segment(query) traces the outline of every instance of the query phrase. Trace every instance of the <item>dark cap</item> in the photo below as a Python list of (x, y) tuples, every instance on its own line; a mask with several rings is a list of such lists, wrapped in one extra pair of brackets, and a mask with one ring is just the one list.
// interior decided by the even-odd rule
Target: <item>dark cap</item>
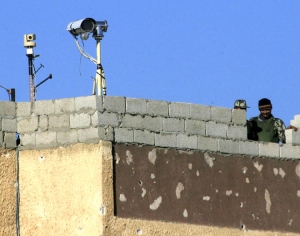
[(264, 98), (260, 100), (259, 99), (258, 107), (259, 105), (259, 109), (265, 108), (269, 109), (267, 108), (271, 109), (272, 107), (271, 101), (269, 99), (265, 98)]

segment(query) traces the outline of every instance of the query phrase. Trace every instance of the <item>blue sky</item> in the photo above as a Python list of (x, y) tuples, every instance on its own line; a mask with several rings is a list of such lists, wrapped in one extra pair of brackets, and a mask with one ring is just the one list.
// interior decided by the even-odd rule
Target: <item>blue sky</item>
[[(7, 1), (1, 8), (2, 25), (0, 32), (2, 37), (0, 49), (2, 55), (0, 85), (9, 88), (16, 88), (16, 102), (30, 102), (28, 66), (28, 60), (23, 43), (24, 34), (36, 33), (36, 46), (33, 53), (41, 55), (33, 61), (37, 70), (41, 63), (44, 67), (36, 74), (35, 85), (52, 73), (53, 79), (49, 80), (37, 89), (36, 100), (57, 99), (92, 95), (92, 76), (95, 76), (96, 68), (92, 62), (80, 55), (72, 35), (65, 29), (70, 22), (88, 17), (98, 20), (107, 20), (109, 26), (101, 43), (101, 59), (105, 72), (107, 87), (107, 95), (160, 100), (174, 102), (183, 102), (232, 108), (235, 99), (245, 99), (250, 107), (247, 113), (247, 118), (258, 115), (257, 100), (266, 97), (272, 101), (274, 116), (282, 118), (287, 126), (300, 111), (299, 101), (300, 53), (300, 1), (258, 0), (231, 1), (217, 0), (192, 0), (186, 1), (172, 0), (160, 1), (156, 0), (148, 1), (135, 0), (119, 1), (114, 0), (104, 1), (100, 0), (80, 1), (29, 1)], [(96, 41), (91, 37), (83, 43), (85, 51), (96, 58)], [(6, 91), (0, 88), (0, 100), (9, 100)]]

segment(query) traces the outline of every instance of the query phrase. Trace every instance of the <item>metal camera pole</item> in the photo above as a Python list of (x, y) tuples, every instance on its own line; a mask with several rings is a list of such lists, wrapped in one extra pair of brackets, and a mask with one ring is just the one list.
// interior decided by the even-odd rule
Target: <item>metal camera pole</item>
[(35, 101), (35, 98), (34, 93), (35, 95), (34, 89), (33, 72), (33, 55), (31, 54), (26, 54), (28, 58), (28, 62), (29, 74), (29, 78), (30, 94), (30, 101), (33, 102)]
[(106, 85), (104, 73), (104, 70), (101, 64), (101, 41), (104, 36), (104, 32), (108, 31), (107, 30), (108, 24), (107, 26), (107, 21), (96, 21), (96, 26), (93, 32), (93, 37), (94, 37), (96, 41), (97, 67), (96, 73), (96, 77), (94, 81), (93, 92), (92, 94), (95, 95), (95, 89), (97, 88), (98, 95), (106, 95)]
[(25, 34), (24, 37), (24, 47), (28, 48), (27, 49), (26, 51), (26, 55), (28, 58), (29, 77), (30, 93), (30, 101), (33, 102), (35, 101), (35, 92), (33, 72), (33, 65), (34, 53), (33, 49), (36, 45), (36, 43), (32, 41), (36, 39), (35, 34)]
[(92, 94), (95, 95), (96, 93), (95, 91), (97, 87), (97, 95), (101, 95), (103, 92), (103, 95), (106, 95), (106, 85), (105, 81), (104, 70), (101, 64), (101, 39), (103, 39), (99, 37), (95, 37), (96, 41), (96, 45), (97, 61), (97, 66), (96, 75), (93, 87), (93, 91)]

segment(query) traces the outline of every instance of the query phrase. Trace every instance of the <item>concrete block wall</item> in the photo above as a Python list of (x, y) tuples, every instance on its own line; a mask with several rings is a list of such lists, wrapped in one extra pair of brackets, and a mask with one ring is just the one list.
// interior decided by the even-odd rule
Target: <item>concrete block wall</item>
[(118, 143), (134, 143), (144, 145), (154, 145), (158, 147), (166, 147), (191, 150), (200, 150), (223, 153), (278, 158), (299, 159), (300, 139), (293, 133), (289, 135), (290, 129), (287, 133), (289, 143), (280, 146), (274, 143), (247, 141), (246, 114), (244, 110), (234, 110), (230, 108), (216, 107), (194, 104), (108, 96), (88, 96), (82, 97), (43, 101), (14, 103), (10, 102), (0, 102), (0, 146), (15, 147), (15, 136), (16, 132), (20, 134), (21, 142), (19, 146), (20, 150), (58, 147), (78, 143), (98, 143), (100, 139)]
[(0, 100), (0, 147), (8, 148), (12, 148), (16, 147), (16, 136), (17, 129), (16, 108), (16, 103), (12, 102), (1, 102)]
[(290, 121), (290, 124), (298, 128), (299, 130), (295, 131), (292, 129), (286, 130), (285, 134), (286, 134), (287, 143), (290, 143), (294, 145), (300, 145), (300, 119), (300, 115), (295, 115), (293, 120)]

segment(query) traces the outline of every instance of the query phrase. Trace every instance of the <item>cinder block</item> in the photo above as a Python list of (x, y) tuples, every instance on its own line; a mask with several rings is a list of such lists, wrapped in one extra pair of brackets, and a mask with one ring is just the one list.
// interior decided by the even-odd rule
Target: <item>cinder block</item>
[(17, 103), (16, 104), (16, 108), (17, 106), (16, 113), (17, 117), (27, 117), (31, 115), (31, 107), (32, 103), (30, 102), (19, 102)]
[(275, 143), (267, 142), (259, 142), (259, 156), (271, 157), (275, 157), (279, 158), (280, 156), (280, 148), (279, 144)]
[(33, 104), (33, 110), (36, 115), (47, 115), (54, 114), (54, 100), (46, 100), (42, 101), (35, 101)]
[(132, 129), (122, 128), (116, 128), (114, 129), (115, 135), (115, 142), (126, 143), (132, 143), (134, 139), (133, 129), (132, 131)]
[(288, 143), (296, 145), (300, 145), (300, 129), (297, 131), (292, 130), (294, 129), (287, 129), (286, 131), (285, 129), (286, 143)]
[(195, 120), (187, 119), (189, 120), (185, 120), (185, 132), (190, 135), (196, 134), (197, 135), (205, 136), (206, 129), (206, 125), (205, 121), (199, 120)]
[(49, 132), (36, 132), (36, 146), (39, 148), (47, 148), (56, 147), (57, 145), (57, 137), (56, 132), (52, 131), (47, 131)]
[(158, 133), (160, 134), (155, 134), (155, 145), (159, 147), (174, 147), (174, 149), (177, 145), (177, 139), (176, 134), (172, 133)]
[(137, 143), (150, 145), (154, 145), (155, 141), (155, 137), (154, 133), (149, 132), (151, 131), (145, 130), (134, 130), (134, 142)]
[(36, 133), (23, 133), (25, 134), (20, 134), (20, 148), (23, 149), (28, 149), (36, 147)]
[(15, 118), (11, 119), (13, 118), (10, 119), (4, 118), (2, 120), (2, 130), (8, 132), (14, 132), (14, 134), (17, 130), (17, 122)]
[(213, 106), (212, 108), (211, 106), (211, 120), (216, 122), (219, 123), (223, 123), (228, 124), (230, 123), (232, 119), (231, 114), (232, 114), (232, 110), (228, 108), (217, 107)]
[(218, 142), (218, 151), (222, 153), (237, 154), (239, 153), (239, 141), (237, 140), (238, 141), (233, 140), (229, 140), (219, 139)]
[(17, 120), (17, 132), (20, 133), (25, 133), (30, 132), (28, 133), (34, 132), (38, 130), (38, 117), (32, 117), (28, 118), (22, 118), (19, 120)]
[[(65, 131), (70, 130), (70, 115), (68, 114), (63, 114), (59, 115), (49, 116), (49, 129), (55, 131)], [(81, 115), (71, 115), (74, 116), (78, 117), (82, 117), (86, 118), (86, 116), (79, 114)], [(87, 114), (88, 118), (89, 120), (90, 118)]]
[(142, 129), (144, 121), (142, 116), (138, 115), (135, 115), (125, 114), (122, 119), (121, 127), (124, 128), (125, 128)]
[(246, 125), (246, 111), (241, 109), (232, 109), (232, 123), (238, 125)]
[(185, 123), (183, 119), (173, 118), (163, 118), (163, 131), (166, 132), (176, 132), (176, 133), (180, 132), (184, 132), (184, 123)]
[(127, 98), (126, 99), (126, 113), (133, 114), (146, 114), (147, 112), (147, 101), (145, 99)]
[(124, 97), (107, 96), (103, 97), (103, 107), (106, 111), (111, 112), (121, 113), (121, 114), (125, 113), (125, 97)]
[(15, 148), (16, 146), (16, 135), (15, 131), (14, 133), (5, 132), (4, 135), (4, 146), (7, 148)]
[(96, 102), (97, 106), (97, 110), (100, 112), (103, 112), (104, 110), (103, 102), (104, 98), (103, 96), (96, 96), (97, 101)]
[(99, 127), (98, 130), (99, 136), (99, 140), (114, 141), (114, 129), (111, 127)]
[(0, 116), (3, 117), (10, 118), (8, 117), (13, 118), (16, 116), (16, 106), (15, 102), (0, 102)]
[(177, 134), (177, 148), (187, 149), (191, 149), (196, 150), (198, 147), (198, 140), (196, 135), (193, 135), (189, 136), (189, 135), (180, 133), (181, 134)]
[(298, 128), (299, 130), (300, 128), (300, 115), (295, 115), (294, 118), (294, 120), (292, 120), (291, 119), (290, 124)]
[(162, 131), (163, 123), (163, 119), (162, 117), (158, 117), (144, 116), (142, 129), (145, 129), (149, 131), (153, 131), (158, 132)]
[(230, 139), (237, 140), (235, 139), (242, 140), (247, 140), (247, 127), (245, 126), (230, 125), (229, 124), (228, 129), (227, 137)]
[(116, 113), (110, 113), (106, 112), (102, 113), (98, 112), (95, 112), (91, 117), (92, 126), (107, 126), (118, 127), (120, 123), (119, 118), (120, 115)]
[(91, 123), (91, 119), (89, 114), (85, 113), (80, 113), (82, 114), (71, 114), (70, 117), (70, 128), (86, 128), (90, 127)]
[(208, 121), (210, 122), (206, 122), (206, 136), (216, 137), (225, 138), (227, 137), (228, 126), (227, 124), (217, 123), (213, 121)]
[(167, 117), (169, 114), (169, 103), (164, 101), (147, 100), (147, 113), (150, 115), (156, 116), (160, 116)]
[(68, 98), (66, 99), (59, 99), (54, 101), (54, 113), (57, 114), (70, 114), (75, 112), (75, 99), (73, 98)]
[(291, 144), (282, 144), (284, 145), (280, 147), (280, 158), (289, 159), (295, 159), (299, 160), (300, 154), (300, 146), (295, 146)]
[(292, 144), (293, 142), (293, 130), (291, 129), (287, 130), (285, 130), (286, 142), (287, 143)]
[(255, 141), (239, 141), (239, 153), (244, 155), (259, 156), (259, 142)]
[(58, 145), (63, 145), (76, 144), (78, 141), (78, 136), (77, 131), (75, 128), (74, 130), (64, 131), (57, 132), (57, 141)]
[(46, 115), (41, 115), (39, 118), (39, 123), (38, 121), (39, 127), (39, 129), (42, 131), (47, 131), (48, 129), (48, 116)]
[(200, 136), (198, 136), (198, 149), (201, 150), (206, 151), (210, 151), (217, 152), (218, 150), (218, 139), (216, 138)]
[(103, 111), (102, 101), (102, 97), (93, 95), (94, 96), (76, 97), (74, 103), (75, 101), (75, 109), (77, 113), (81, 113), (94, 114), (95, 111)]
[(185, 118), (189, 118), (190, 116), (190, 103), (185, 103), (173, 102), (169, 104), (169, 116), (172, 117)]
[(78, 129), (77, 131), (78, 137), (78, 141), (81, 143), (98, 143), (99, 141), (99, 131), (100, 131), (99, 127), (87, 127), (89, 128), (82, 129)]
[(191, 104), (190, 107), (190, 115), (192, 119), (202, 120), (205, 121), (209, 121), (211, 118), (211, 107), (209, 106), (200, 105), (196, 104)]

